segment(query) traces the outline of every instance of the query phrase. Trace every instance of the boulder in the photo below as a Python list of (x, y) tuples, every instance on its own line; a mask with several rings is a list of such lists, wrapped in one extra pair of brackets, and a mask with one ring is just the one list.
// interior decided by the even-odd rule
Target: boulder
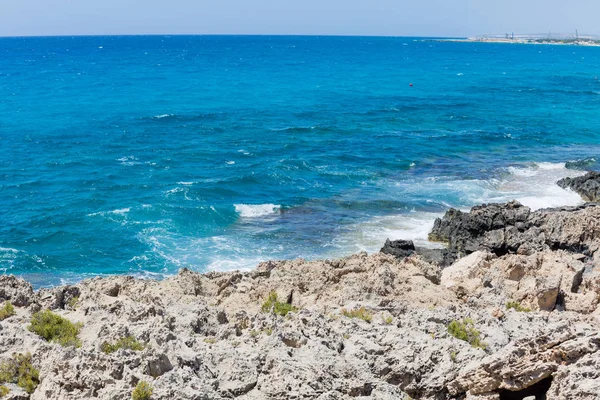
[(557, 182), (557, 185), (565, 189), (570, 189), (578, 193), (585, 201), (592, 202), (596, 202), (600, 201), (600, 172), (591, 171), (584, 175), (572, 178), (568, 177), (562, 179)]

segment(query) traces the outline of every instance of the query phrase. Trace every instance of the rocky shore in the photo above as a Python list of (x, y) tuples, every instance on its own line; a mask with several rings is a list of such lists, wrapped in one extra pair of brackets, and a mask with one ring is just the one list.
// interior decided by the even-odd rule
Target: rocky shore
[[(28, 282), (13, 276), (0, 276), (0, 347), (0, 394), (3, 399), (229, 399), (465, 399), (474, 400), (543, 399), (600, 399), (600, 204), (533, 211), (517, 202), (476, 206), (469, 212), (450, 210), (436, 222), (429, 239), (447, 243), (447, 249), (436, 250), (417, 248), (409, 241), (388, 241), (378, 255), (362, 253), (338, 260), (308, 261), (303, 260), (262, 262), (254, 271), (200, 274), (184, 269), (177, 276), (159, 281), (120, 276), (88, 279), (74, 285), (34, 291)], [(560, 184), (578, 191), (591, 191), (598, 177), (592, 174), (580, 181)]]

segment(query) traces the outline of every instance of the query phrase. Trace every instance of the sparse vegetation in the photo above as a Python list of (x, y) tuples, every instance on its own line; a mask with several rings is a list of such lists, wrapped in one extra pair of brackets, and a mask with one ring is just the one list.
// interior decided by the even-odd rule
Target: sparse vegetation
[(0, 385), (0, 398), (1, 398), (7, 395), (10, 391), (6, 386), (2, 385)]
[(218, 341), (214, 338), (208, 338), (208, 337), (204, 339), (204, 342), (210, 344), (214, 344)]
[(372, 316), (370, 312), (364, 307), (362, 307), (358, 309), (350, 310), (342, 309), (342, 315), (343, 315), (350, 318), (358, 318), (365, 321), (370, 323), (372, 320)]
[(259, 336), (260, 334), (260, 332), (256, 330), (252, 329), (254, 330), (251, 330), (250, 335), (251, 337), (255, 338)]
[(393, 316), (389, 315), (384, 317), (383, 316), (383, 320), (384, 324), (389, 325), (391, 325), (393, 322)]
[(132, 400), (150, 400), (153, 393), (153, 389), (151, 385), (148, 383), (144, 381), (139, 381), (136, 386), (132, 393)]
[(513, 309), (518, 312), (528, 312), (532, 311), (530, 308), (522, 306), (519, 302), (514, 301), (510, 301), (506, 303), (506, 310)]
[(271, 311), (278, 315), (285, 316), (290, 312), (296, 312), (297, 308), (286, 302), (280, 302), (278, 299), (277, 293), (273, 290), (265, 301), (262, 306), (262, 311), (266, 313), (271, 312)]
[(56, 314), (49, 310), (44, 310), (34, 314), (32, 318), (31, 325), (27, 328), (31, 331), (39, 335), (48, 341), (57, 343), (63, 346), (71, 346), (80, 347), (81, 345), (78, 335), (83, 325), (79, 323), (73, 323), (67, 319)]
[(6, 301), (3, 306), (0, 310), (0, 321), (1, 321), (11, 316), (15, 315), (15, 312), (14, 307), (10, 301)]
[(113, 343), (104, 342), (101, 346), (101, 349), (104, 353), (109, 354), (113, 353), (120, 349), (124, 349), (136, 351), (141, 351), (146, 347), (143, 343), (139, 342), (135, 337), (131, 336), (127, 336), (120, 339)]
[[(0, 364), (0, 383), (14, 383), (21, 387), (28, 393), (33, 393), (35, 389), (40, 382), (39, 377), (39, 372), (31, 363), (31, 356), (30, 352), (25, 354), (13, 354), (12, 358)], [(4, 395), (8, 393), (7, 391)]]
[(452, 351), (450, 354), (450, 357), (451, 361), (455, 363), (457, 360), (457, 353), (456, 351)]
[(450, 334), (458, 339), (468, 342), (472, 347), (484, 349), (487, 347), (481, 340), (480, 336), (480, 332), (475, 328), (473, 320), (469, 318), (467, 318), (460, 321), (455, 320), (451, 321), (448, 327), (448, 331)]
[(273, 332), (273, 329), (269, 327), (270, 328), (265, 328), (264, 331), (267, 336), (271, 336)]
[(68, 306), (72, 309), (76, 309), (77, 306), (79, 302), (79, 297), (77, 296), (73, 296), (68, 302)]

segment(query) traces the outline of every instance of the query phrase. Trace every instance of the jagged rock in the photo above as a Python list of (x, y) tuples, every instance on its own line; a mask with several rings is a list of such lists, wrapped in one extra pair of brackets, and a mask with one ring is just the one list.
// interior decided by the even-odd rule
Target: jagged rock
[(393, 256), (400, 260), (403, 258), (416, 254), (420, 255), (425, 261), (443, 267), (450, 265), (457, 259), (457, 253), (447, 249), (416, 247), (412, 241), (404, 240), (393, 240), (387, 239), (383, 247), (380, 252), (384, 254), (388, 254)]
[(390, 239), (387, 239), (383, 247), (380, 251), (382, 253), (391, 255), (397, 258), (402, 258), (407, 257), (411, 255), (415, 252), (415, 247), (413, 242), (408, 240), (400, 240), (390, 241)]
[[(88, 279), (74, 285), (34, 291), (28, 283), (13, 277), (0, 277), (0, 300), (12, 300), (17, 314), (0, 322), (0, 362), (14, 353), (31, 352), (33, 365), (40, 370), (41, 383), (29, 398), (35, 400), (130, 399), (132, 390), (143, 379), (154, 388), (153, 400), (180, 399), (184, 400), (238, 398), (248, 400), (296, 398), (348, 400), (352, 398), (449, 400), (454, 399), (495, 400), (547, 395), (551, 399), (596, 399), (600, 389), (600, 275), (594, 270), (599, 258), (600, 208), (595, 205), (532, 212), (515, 202), (504, 205), (481, 206), (466, 214), (455, 210), (437, 222), (431, 237), (450, 242), (446, 255), (468, 254), (443, 270), (446, 261), (436, 261), (409, 242), (388, 242), (380, 254), (361, 253), (337, 260), (262, 262), (254, 271), (200, 274), (184, 269), (178, 275), (159, 281), (120, 276)], [(81, 348), (65, 347), (46, 341), (27, 329), (32, 314), (45, 307), (72, 321), (81, 323)], [(144, 344), (143, 350), (122, 349), (106, 354), (102, 345), (131, 335)], [(279, 305), (263, 311), (263, 303), (275, 291)], [(448, 326), (467, 327), (466, 339)], [(475, 336), (479, 339), (475, 348), (468, 341)]]
[(570, 189), (578, 193), (585, 201), (592, 202), (596, 202), (600, 201), (600, 172), (591, 171), (584, 175), (572, 178), (568, 177), (562, 179), (557, 182), (557, 185), (565, 189)]
[(1, 275), (0, 278), (0, 301), (10, 301), (15, 306), (21, 307), (28, 306), (34, 302), (37, 298), (33, 291), (31, 284), (22, 279), (13, 276)]
[(572, 252), (581, 253), (596, 260), (600, 257), (598, 250), (600, 246), (600, 204), (588, 203), (582, 206), (540, 210), (534, 212), (517, 202), (513, 201), (505, 204), (491, 204), (474, 207), (468, 213), (452, 209), (441, 219), (436, 220), (430, 236), (430, 240), (448, 243), (449, 250), (464, 255), (480, 250), (488, 251), (500, 256), (507, 254), (532, 254), (539, 251), (563, 249)]

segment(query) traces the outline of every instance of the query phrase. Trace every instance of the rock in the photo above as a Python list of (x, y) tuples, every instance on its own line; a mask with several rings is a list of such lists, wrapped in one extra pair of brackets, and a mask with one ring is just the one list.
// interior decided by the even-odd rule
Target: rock
[(449, 267), (442, 271), (441, 282), (442, 285), (449, 288), (455, 288), (460, 287), (462, 291), (473, 292), (483, 286), (481, 279), (486, 273), (490, 266), (490, 261), (496, 257), (489, 252), (477, 251), (461, 259)]
[(382, 253), (391, 255), (397, 258), (402, 258), (407, 257), (411, 255), (415, 252), (415, 247), (413, 242), (408, 240), (400, 240), (390, 241), (390, 239), (387, 239), (383, 247), (380, 251)]
[(437, 219), (429, 236), (430, 240), (448, 243), (448, 250), (461, 255), (467, 255), (479, 250), (489, 251), (499, 256), (507, 254), (532, 254), (539, 251), (562, 249), (596, 259), (600, 259), (600, 239), (600, 204), (588, 203), (582, 206), (540, 210), (534, 212), (517, 202), (513, 201), (505, 204), (491, 204), (474, 207), (467, 213), (452, 209), (441, 219)]
[(31, 284), (22, 279), (18, 278), (14, 276), (0, 275), (0, 301), (10, 301), (14, 306), (21, 307), (28, 306), (36, 301), (37, 297), (34, 293)]
[(416, 247), (412, 241), (404, 240), (393, 240), (387, 239), (383, 247), (380, 252), (384, 254), (388, 254), (393, 256), (400, 260), (411, 255), (416, 254), (420, 255), (426, 262), (443, 267), (450, 265), (457, 259), (456, 253), (446, 249)]
[[(0, 277), (0, 300), (12, 300), (17, 314), (0, 322), (0, 362), (14, 353), (31, 352), (33, 366), (40, 371), (41, 382), (28, 399), (37, 400), (129, 399), (136, 384), (143, 379), (154, 388), (153, 400), (179, 399), (183, 400), (237, 398), (248, 400), (289, 398), (347, 400), (354, 398), (384, 399), (481, 400), (520, 399), (533, 396), (564, 400), (597, 398), (600, 388), (600, 281), (598, 272), (600, 225), (600, 208), (593, 204), (533, 212), (516, 203), (475, 207), (469, 214), (454, 210), (437, 222), (432, 237), (449, 242), (450, 249), (421, 249), (406, 241), (387, 242), (380, 254), (361, 253), (336, 260), (305, 260), (269, 261), (248, 272), (210, 272), (203, 275), (186, 269), (162, 281), (119, 276), (88, 279), (73, 285), (33, 291), (29, 283), (14, 277)], [(66, 319), (81, 323), (81, 348), (65, 347), (47, 341), (27, 329), (33, 313), (47, 307)], [(102, 345), (132, 336), (144, 346), (104, 353)], [(272, 292), (277, 294), (270, 307), (262, 307)]]
[(557, 182), (557, 185), (565, 189), (570, 189), (578, 193), (585, 201), (592, 202), (596, 202), (600, 201), (600, 172), (591, 171), (584, 175), (572, 178), (568, 177), (562, 179)]

